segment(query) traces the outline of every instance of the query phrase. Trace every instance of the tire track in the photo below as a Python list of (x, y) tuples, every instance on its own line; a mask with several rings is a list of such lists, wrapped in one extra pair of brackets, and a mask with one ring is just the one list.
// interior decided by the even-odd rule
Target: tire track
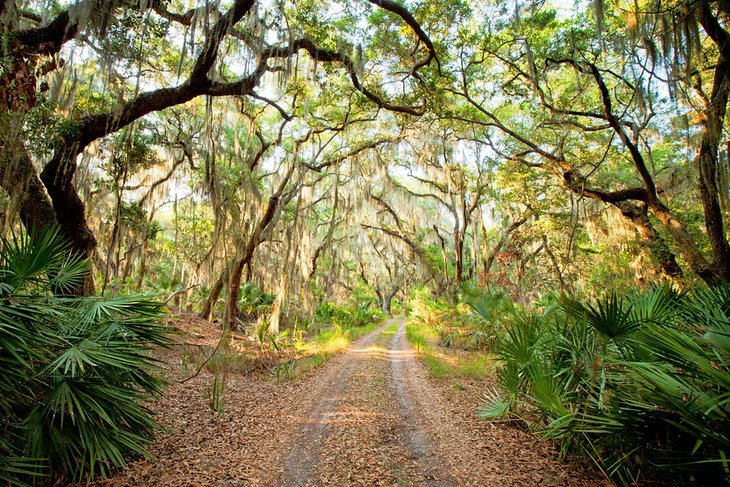
[(351, 377), (369, 357), (368, 349), (391, 323), (389, 320), (385, 325), (355, 341), (347, 352), (335, 358), (328, 368), (320, 379), (320, 386), (313, 391), (313, 395), (318, 398), (302, 427), (301, 431), (292, 438), (293, 446), (289, 453), (285, 458), (282, 475), (277, 485), (282, 487), (310, 485), (311, 480), (321, 460), (321, 455), (318, 447), (330, 432), (333, 417), (340, 408), (343, 396), (348, 387)]
[[(294, 445), (286, 459), (278, 486), (331, 485), (362, 485), (445, 486), (456, 485), (444, 468), (433, 442), (415, 405), (414, 388), (409, 382), (416, 359), (405, 336), (405, 319), (388, 321), (384, 326), (355, 343), (352, 349), (337, 360), (321, 379), (322, 386), (313, 392), (318, 398), (299, 434), (293, 439)], [(395, 332), (382, 333), (396, 323), (398, 327)]]
[(405, 444), (413, 454), (416, 462), (420, 467), (425, 485), (433, 486), (444, 486), (455, 485), (455, 481), (444, 467), (437, 453), (437, 449), (430, 435), (424, 426), (424, 420), (414, 402), (415, 390), (412, 382), (413, 368), (417, 367), (415, 351), (411, 348), (406, 336), (406, 321), (404, 317), (399, 323), (399, 327), (391, 341), (389, 355), (391, 366), (391, 376), (400, 408), (401, 423), (404, 429), (403, 434)]

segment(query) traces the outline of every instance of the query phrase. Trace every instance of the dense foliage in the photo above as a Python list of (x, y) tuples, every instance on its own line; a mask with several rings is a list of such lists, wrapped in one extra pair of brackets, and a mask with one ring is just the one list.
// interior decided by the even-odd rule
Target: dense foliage
[(384, 316), (381, 310), (376, 309), (372, 309), (369, 303), (357, 305), (339, 305), (332, 303), (324, 303), (315, 310), (313, 320), (316, 327), (328, 326), (335, 325), (348, 328), (353, 327), (360, 327), (380, 321)]
[(155, 427), (155, 421), (143, 401), (159, 392), (163, 383), (157, 371), (157, 362), (149, 354), (150, 346), (166, 344), (168, 331), (159, 321), (164, 316), (160, 304), (139, 297), (97, 298), (76, 298), (63, 295), (81, 279), (89, 264), (84, 260), (71, 256), (68, 245), (56, 232), (50, 231), (33, 236), (23, 233), (0, 240), (0, 363), (3, 373), (0, 382), (0, 482), (12, 484), (22, 484), (36, 478), (79, 480), (86, 474), (108, 473), (112, 467), (123, 465), (130, 454), (143, 454)]
[(520, 420), (559, 444), (562, 454), (579, 453), (591, 459), (607, 476), (620, 485), (631, 485), (646, 478), (656, 478), (658, 468), (665, 482), (717, 485), (730, 480), (730, 468), (726, 457), (730, 444), (730, 287), (722, 286), (713, 290), (701, 289), (679, 294), (664, 286), (625, 295), (610, 293), (590, 304), (566, 297), (536, 312), (517, 311), (500, 328), (496, 349), (501, 364), (497, 374), (499, 387), (485, 395), (486, 406), (482, 412), (485, 418)]

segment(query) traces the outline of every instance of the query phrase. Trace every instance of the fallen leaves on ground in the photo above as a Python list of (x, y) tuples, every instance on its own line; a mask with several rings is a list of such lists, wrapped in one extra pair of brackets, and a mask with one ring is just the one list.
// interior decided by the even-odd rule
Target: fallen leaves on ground
[[(450, 383), (430, 381), (422, 365), (413, 356), (404, 360), (406, 385), (395, 387), (388, 356), (381, 351), (370, 354), (357, 353), (341, 355), (323, 367), (295, 381), (276, 382), (271, 373), (227, 373), (221, 415), (210, 407), (210, 397), (214, 376), (205, 370), (186, 382), (180, 382), (195, 371), (181, 367), (182, 354), (198, 347), (203, 355), (215, 349), (220, 333), (216, 326), (186, 314), (173, 322), (180, 333), (178, 345), (165, 353), (170, 384), (163, 397), (151, 404), (162, 426), (149, 450), (153, 458), (134, 460), (110, 479), (96, 479), (93, 486), (234, 486), (281, 485), (285, 466), (297, 441), (314, 441), (301, 430), (313, 427), (307, 420), (323, 397), (331, 397), (336, 408), (329, 418), (325, 436), (314, 443), (298, 446), (312, 451), (317, 464), (312, 466), (310, 485), (373, 486), (377, 485), (574, 486), (603, 486), (596, 473), (580, 466), (558, 464), (549, 445), (528, 434), (505, 425), (488, 423), (475, 417), (485, 383), (463, 380), (459, 391)], [(430, 459), (420, 458), (404, 440), (412, 428), (422, 429), (429, 439)], [(346, 384), (330, 383), (337, 369), (350, 360), (359, 360)], [(399, 393), (404, 390), (418, 414), (405, 425)], [(387, 347), (387, 341), (378, 344)]]

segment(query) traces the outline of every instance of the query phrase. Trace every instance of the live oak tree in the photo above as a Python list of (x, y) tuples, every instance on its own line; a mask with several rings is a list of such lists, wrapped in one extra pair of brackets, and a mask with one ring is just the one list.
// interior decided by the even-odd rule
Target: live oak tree
[[(459, 141), (445, 129), (436, 141), (413, 141), (414, 163), (408, 163), (406, 169), (408, 176), (402, 183), (396, 180), (393, 184), (413, 197), (430, 199), (449, 215), (449, 230), (442, 232), (436, 224), (432, 226), (437, 238), (442, 241), (441, 233), (447, 233), (450, 241), (449, 247), (453, 248), (454, 276), (451, 286), (453, 292), (472, 275), (466, 269), (474, 269), (474, 264), (467, 265), (465, 260), (469, 255), (466, 249), (468, 235), (475, 212), (483, 202), (488, 184), (487, 169), (480, 160), (471, 160), (471, 165), (465, 160), (456, 160), (455, 153), (459, 147)], [(409, 180), (417, 185), (408, 184)]]
[[(253, 1), (193, 5), (81, 2), (46, 12), (38, 5), (3, 3), (2, 118), (2, 184), (21, 220), (32, 229), (57, 221), (78, 252), (92, 256), (107, 285), (165, 283), (176, 305), (201, 304), (201, 315), (210, 318), (221, 295), (226, 294), (225, 324), (237, 326), (238, 288), (246, 282), (281, 296), (273, 315), (310, 311), (319, 300), (340, 298), (352, 278), (397, 284), (393, 255), (399, 248), (415, 274), (439, 293), (452, 295), (464, 283), (511, 286), (521, 296), (555, 287), (570, 291), (599, 289), (630, 255), (637, 269), (647, 261), (674, 281), (695, 274), (710, 283), (726, 278), (728, 158), (725, 153), (724, 6), (713, 2), (606, 4), (596, 11), (560, 13), (536, 5), (457, 1), (405, 7), (391, 2), (332, 3), (328, 10), (311, 2), (260, 3)], [(376, 275), (359, 272), (365, 255), (378, 261)], [(608, 256), (619, 247), (621, 260)], [(91, 292), (91, 278), (80, 292)], [(373, 284), (373, 293), (389, 294)]]
[[(207, 4), (181, 12), (164, 2), (112, 2), (101, 5), (89, 0), (63, 7), (49, 17), (43, 10), (26, 10), (12, 2), (2, 2), (3, 31), (8, 42), (4, 44), (1, 103), (4, 146), (1, 180), (6, 191), (15, 198), (23, 224), (32, 229), (58, 224), (77, 252), (92, 256), (97, 242), (86, 220), (85, 205), (73, 184), (79, 155), (97, 140), (121, 130), (140, 119), (200, 97), (248, 97), (266, 102), (271, 100), (257, 92), (266, 74), (288, 77), (300, 56), (314, 63), (330, 64), (345, 77), (364, 102), (395, 112), (419, 116), (425, 109), (409, 97), (419, 90), (419, 72), (434, 63), (436, 48), (411, 13), (401, 5), (385, 0), (373, 0), (372, 5), (388, 13), (387, 25), (395, 19), (408, 27), (417, 47), (404, 62), (392, 66), (408, 73), (401, 93), (388, 95), (378, 87), (378, 78), (387, 72), (367, 73), (354, 41), (367, 42), (367, 38), (347, 38), (348, 24), (334, 30), (332, 19), (318, 21), (316, 6), (287, 4), (269, 7), (252, 0), (236, 0), (229, 5)], [(74, 48), (85, 52), (72, 62), (83, 64), (88, 57), (97, 56), (117, 76), (110, 76), (104, 89), (115, 90), (90, 110), (72, 110), (66, 114), (53, 112), (56, 122), (38, 172), (24, 137), (28, 134), (26, 115), (47, 100), (58, 102), (57, 89), (45, 95), (36, 90), (37, 79), (60, 83), (68, 71), (63, 67)], [(134, 82), (125, 86), (120, 80), (125, 73), (134, 75)], [(290, 116), (285, 109), (271, 102), (285, 119)], [(92, 292), (90, 278), (81, 292)], [(86, 89), (92, 91), (99, 80), (93, 80)], [(365, 5), (355, 5), (345, 9), (365, 9)]]
[[(477, 32), (465, 32), (451, 92), (463, 100), (463, 109), (446, 114), (479, 128), (485, 145), (495, 152), (535, 170), (548, 171), (571, 192), (615, 207), (630, 221), (664, 273), (675, 279), (683, 274), (675, 254), (699, 277), (709, 284), (728, 279), (728, 242), (721, 205), (727, 194), (722, 161), (726, 158), (720, 149), (727, 96), (725, 39), (728, 34), (720, 19), (726, 15), (722, 2), (645, 3), (604, 11), (600, 19), (601, 32), (588, 13), (561, 24), (554, 12), (521, 7), (496, 17), (495, 23)], [(692, 168), (702, 205), (709, 255), (704, 250), (704, 236), (689, 228), (697, 223), (678, 217), (682, 210), (676, 205), (685, 195), (675, 194), (676, 186), (665, 184), (663, 174), (681, 168)], [(700, 121), (700, 136), (686, 139), (692, 150), (662, 151), (677, 134), (671, 131), (677, 111)], [(692, 90), (701, 103), (697, 103), (688, 96)], [(498, 13), (497, 6), (488, 6), (492, 13)], [(490, 71), (498, 73), (498, 79), (489, 76)], [(621, 23), (630, 18), (624, 30)]]

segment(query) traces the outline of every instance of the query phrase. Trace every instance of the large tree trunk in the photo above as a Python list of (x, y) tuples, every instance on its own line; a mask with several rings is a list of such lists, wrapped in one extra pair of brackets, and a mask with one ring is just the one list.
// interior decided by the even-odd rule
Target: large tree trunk
[(238, 302), (243, 269), (252, 259), (256, 249), (267, 237), (276, 222), (280, 209), (290, 201), (294, 194), (293, 190), (284, 195), (284, 191), (292, 175), (296, 165), (292, 164), (280, 183), (276, 191), (269, 199), (265, 212), (249, 236), (247, 241), (237, 254), (231, 266), (223, 325), (224, 331), (229, 332), (235, 328), (235, 321), (238, 315)]
[(662, 272), (671, 279), (677, 279), (682, 277), (683, 273), (681, 268), (677, 262), (675, 257), (662, 237), (655, 230), (646, 212), (634, 204), (627, 202), (621, 202), (616, 205), (619, 209), (624, 217), (628, 219), (634, 224), (638, 234), (641, 238), (641, 242), (648, 250), (657, 263)]
[[(77, 254), (91, 258), (97, 244), (96, 240), (87, 222), (85, 211), (85, 206), (73, 185), (73, 178), (76, 168), (76, 162), (68, 159), (75, 159), (77, 152), (62, 150), (42, 171), (40, 177), (51, 199), (56, 217), (56, 221), (60, 227), (63, 234), (70, 243), (72, 248)], [(75, 290), (75, 294), (82, 295), (93, 295), (95, 290), (93, 275), (90, 271), (81, 286)]]
[[(91, 259), (96, 246), (96, 241), (86, 221), (85, 207), (72, 185), (64, 186), (55, 178), (50, 178), (45, 172), (39, 178), (28, 153), (20, 140), (13, 134), (13, 130), (3, 126), (4, 146), (0, 152), (0, 184), (16, 202), (22, 222), (28, 231), (35, 232), (58, 224), (62, 233), (75, 253)], [(87, 272), (85, 280), (70, 293), (74, 295), (94, 295), (93, 273)]]
[(401, 287), (395, 287), (389, 291), (387, 291), (383, 294), (382, 309), (383, 313), (390, 316), (392, 300), (397, 293)]
[(730, 282), (730, 245), (727, 239), (720, 202), (720, 191), (727, 191), (727, 188), (719, 188), (717, 174), (719, 149), (730, 91), (730, 35), (720, 24), (712, 12), (708, 2), (702, 2), (700, 8), (700, 21), (704, 29), (717, 45), (720, 52), (714, 75), (713, 87), (709, 103), (705, 110), (703, 120), (703, 129), (697, 162), (699, 175), (700, 194), (704, 212), (706, 229), (713, 253), (715, 272), (719, 279)]
[(18, 208), (21, 220), (28, 231), (33, 232), (52, 226), (55, 222), (55, 213), (51, 202), (24, 146), (4, 126), (0, 133), (0, 137), (4, 146), (0, 152), (0, 183)]

